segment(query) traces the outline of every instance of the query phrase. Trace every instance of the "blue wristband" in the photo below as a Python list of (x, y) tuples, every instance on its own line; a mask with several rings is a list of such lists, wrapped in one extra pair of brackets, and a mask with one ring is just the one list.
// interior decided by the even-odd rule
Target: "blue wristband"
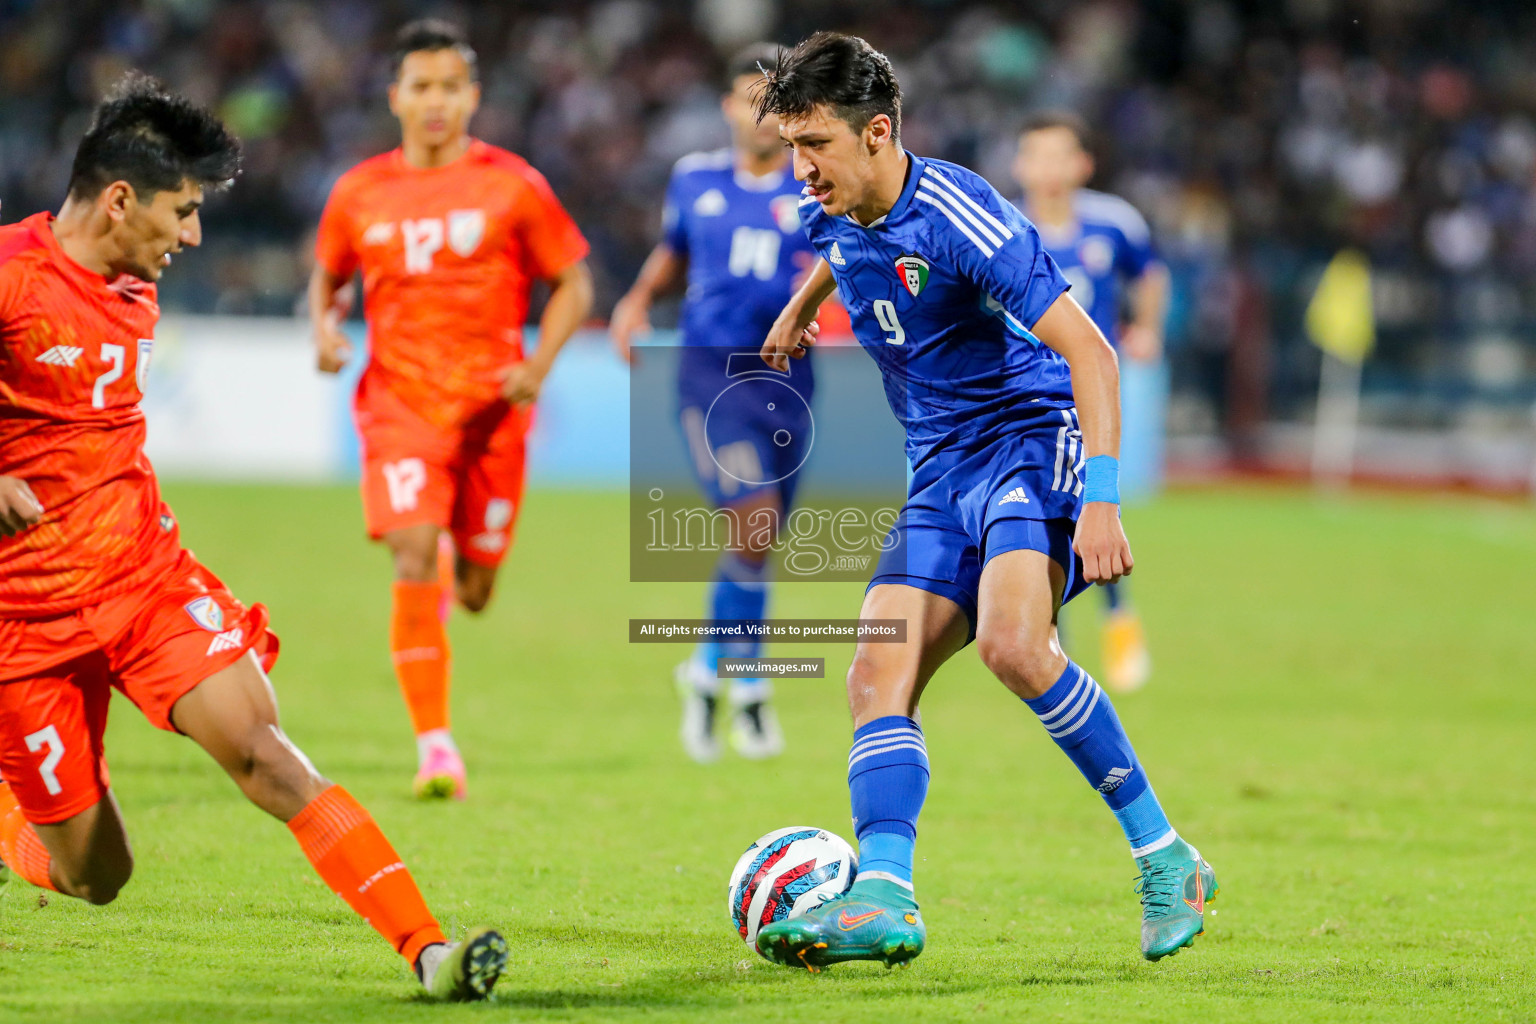
[(1084, 478), (1083, 503), (1104, 502), (1119, 504), (1120, 500), (1118, 487), (1119, 463), (1117, 458), (1107, 455), (1099, 455), (1089, 458), (1086, 462)]

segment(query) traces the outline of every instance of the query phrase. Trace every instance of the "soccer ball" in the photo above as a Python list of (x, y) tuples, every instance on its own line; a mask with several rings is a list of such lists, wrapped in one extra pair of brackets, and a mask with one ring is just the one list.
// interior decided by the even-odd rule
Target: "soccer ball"
[(797, 916), (829, 899), (846, 892), (853, 884), (858, 862), (857, 854), (846, 841), (834, 834), (811, 826), (780, 828), (761, 837), (744, 852), (730, 875), (727, 905), (735, 928), (748, 946), (756, 950), (756, 937), (761, 926)]

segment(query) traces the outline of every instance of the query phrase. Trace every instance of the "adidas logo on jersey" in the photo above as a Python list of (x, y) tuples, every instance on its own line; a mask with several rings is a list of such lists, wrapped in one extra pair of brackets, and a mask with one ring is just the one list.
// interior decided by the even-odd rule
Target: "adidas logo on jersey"
[(846, 266), (846, 261), (842, 255), (837, 242), (834, 242), (830, 252), (829, 261), (833, 264), (840, 266)]
[(84, 352), (84, 348), (60, 344), (56, 345), (37, 356), (36, 361), (45, 364), (72, 367)]
[(224, 651), (236, 649), (241, 646), (243, 638), (243, 630), (239, 626), (225, 632), (217, 634), (211, 641), (206, 653), (209, 656)]
[(1128, 779), (1133, 772), (1133, 768), (1113, 768), (1096, 788), (1100, 792), (1106, 794), (1116, 791)]
[(997, 502), (998, 506), (1009, 503), (1029, 503), (1029, 499), (1026, 493), (1022, 487), (1014, 487)]
[(717, 189), (710, 189), (698, 196), (693, 205), (693, 211), (696, 215), (709, 217), (722, 215), (727, 210), (727, 202), (723, 194)]

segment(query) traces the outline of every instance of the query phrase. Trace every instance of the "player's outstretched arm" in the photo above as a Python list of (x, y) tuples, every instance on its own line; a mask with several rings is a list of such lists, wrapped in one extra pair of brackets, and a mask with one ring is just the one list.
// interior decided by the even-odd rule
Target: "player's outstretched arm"
[(1146, 363), (1156, 362), (1161, 356), (1163, 344), (1163, 326), (1165, 322), (1170, 292), (1170, 272), (1165, 264), (1153, 261), (1132, 284), (1130, 291), (1132, 319), (1121, 333), (1121, 347), (1126, 356), (1137, 362)]
[(591, 273), (585, 260), (577, 260), (560, 271), (550, 280), (551, 294), (540, 321), (539, 343), (535, 352), (523, 361), (512, 365), (503, 373), (502, 396), (517, 405), (529, 405), (537, 399), (542, 384), (560, 350), (591, 312), (594, 291)]
[(770, 331), (761, 351), (764, 361), (777, 370), (788, 372), (788, 358), (802, 358), (817, 339), (820, 330), (815, 318), (820, 305), (835, 291), (835, 281), (829, 266), (824, 260), (818, 259), (803, 283), (777, 318)]
[(339, 278), (318, 264), (312, 272), (308, 290), (308, 300), (316, 347), (317, 366), (322, 372), (337, 373), (346, 365), (352, 354), (352, 348), (341, 326), (350, 310), (353, 296), (350, 279)]
[(0, 476), (0, 536), (9, 537), (22, 532), (37, 522), (44, 513), (44, 509), (26, 482), (16, 477)]
[(652, 329), (648, 313), (656, 297), (671, 291), (683, 278), (686, 268), (686, 259), (663, 241), (654, 248), (643, 265), (633, 285), (615, 306), (610, 319), (610, 332), (616, 352), (625, 363), (632, 363), (632, 340), (635, 335), (649, 333)]
[(1068, 363), (1088, 461), (1083, 496), (1084, 503), (1073, 545), (1083, 562), (1085, 578), (1091, 582), (1110, 583), (1131, 572), (1133, 558), (1119, 518), (1118, 457), (1120, 438), (1119, 377), (1115, 353), (1093, 322), (1070, 295), (1063, 292), (1030, 329), (1039, 340), (1063, 356)]

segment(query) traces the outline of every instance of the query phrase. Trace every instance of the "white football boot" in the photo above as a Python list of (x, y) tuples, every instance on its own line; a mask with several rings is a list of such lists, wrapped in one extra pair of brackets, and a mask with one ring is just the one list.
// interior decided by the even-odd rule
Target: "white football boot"
[(682, 705), (680, 737), (684, 750), (691, 759), (699, 763), (712, 763), (721, 756), (721, 746), (714, 733), (717, 714), (719, 682), (699, 660), (691, 657), (676, 668), (675, 675), (676, 690)]
[(784, 738), (770, 700), (772, 696), (771, 682), (764, 679), (734, 679), (731, 690), (732, 718), (730, 737), (732, 748), (741, 756), (748, 759), (766, 759), (780, 755), (784, 749)]

